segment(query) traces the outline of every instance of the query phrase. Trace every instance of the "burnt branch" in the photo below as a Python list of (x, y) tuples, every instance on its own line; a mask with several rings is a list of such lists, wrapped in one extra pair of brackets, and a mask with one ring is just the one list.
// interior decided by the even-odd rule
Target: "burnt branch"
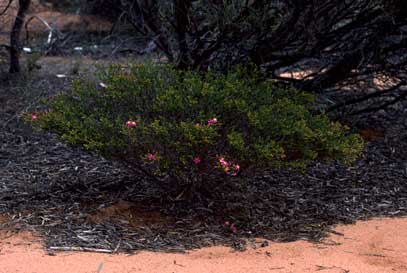
[(13, 26), (10, 35), (10, 64), (9, 73), (16, 73), (20, 72), (20, 64), (19, 60), (20, 50), (20, 34), (24, 24), (25, 16), (29, 8), (31, 0), (19, 0), (19, 6), (17, 15)]

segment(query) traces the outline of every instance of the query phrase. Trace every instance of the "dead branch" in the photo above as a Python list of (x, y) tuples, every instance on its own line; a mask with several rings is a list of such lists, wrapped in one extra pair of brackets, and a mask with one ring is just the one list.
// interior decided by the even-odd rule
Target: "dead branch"
[(10, 35), (10, 66), (9, 73), (16, 73), (20, 72), (20, 64), (19, 60), (20, 50), (20, 35), (24, 22), (25, 16), (29, 8), (31, 1), (29, 0), (19, 0), (19, 7), (17, 15), (13, 26)]

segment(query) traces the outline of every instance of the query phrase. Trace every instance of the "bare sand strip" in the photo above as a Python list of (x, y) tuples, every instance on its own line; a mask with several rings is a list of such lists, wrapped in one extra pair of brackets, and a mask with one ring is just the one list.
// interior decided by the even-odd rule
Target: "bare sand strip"
[(183, 254), (175, 254), (143, 252), (132, 255), (120, 254), (113, 255), (97, 253), (81, 252), (58, 252), (51, 255), (44, 251), (40, 239), (28, 233), (22, 233), (11, 235), (3, 232), (0, 241), (0, 273), (11, 273), (17, 272), (32, 273), (61, 273), (65, 272), (80, 273), (84, 272), (113, 273), (139, 272), (154, 273), (260, 273), (278, 272), (285, 273), (291, 272), (298, 273), (308, 272), (337, 273), (372, 273), (407, 272), (407, 218), (397, 218), (393, 219), (378, 219), (367, 221), (360, 221), (354, 225), (338, 226), (335, 230), (343, 235), (334, 234), (328, 237), (324, 243), (317, 244), (301, 241), (290, 243), (271, 243), (266, 247), (248, 250), (244, 252), (237, 252), (225, 247), (217, 247), (202, 249)]

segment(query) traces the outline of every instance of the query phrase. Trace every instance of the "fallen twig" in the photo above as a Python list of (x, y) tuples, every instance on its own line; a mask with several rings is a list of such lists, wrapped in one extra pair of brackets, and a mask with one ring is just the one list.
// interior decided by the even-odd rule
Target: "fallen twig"
[(50, 250), (61, 251), (84, 251), (89, 252), (106, 253), (111, 253), (115, 252), (113, 250), (105, 249), (101, 249), (82, 247), (49, 247)]

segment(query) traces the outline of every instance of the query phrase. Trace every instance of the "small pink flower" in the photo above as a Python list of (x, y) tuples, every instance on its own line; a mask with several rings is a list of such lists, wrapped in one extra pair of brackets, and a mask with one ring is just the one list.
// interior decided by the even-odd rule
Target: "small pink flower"
[(31, 116), (31, 120), (34, 121), (38, 120), (38, 118), (37, 114), (33, 113)]
[(222, 167), (224, 168), (228, 168), (230, 165), (230, 163), (225, 160), (224, 157), (220, 157), (222, 158), (219, 158), (219, 162)]
[(234, 225), (233, 223), (230, 228), (233, 233), (237, 233), (237, 229)]
[(197, 166), (200, 162), (201, 164), (201, 158), (198, 156), (194, 158), (193, 161)]
[(210, 126), (213, 125), (217, 124), (217, 119), (215, 118), (208, 120), (207, 124)]
[(150, 161), (155, 161), (156, 159), (156, 154), (148, 153), (147, 155), (147, 159)]
[(224, 224), (226, 226), (230, 226), (230, 222), (229, 221), (225, 221)]
[(132, 128), (136, 126), (138, 124), (134, 121), (130, 120), (126, 122), (126, 127), (128, 128)]
[[(234, 164), (233, 167), (233, 171), (230, 173), (228, 173), (232, 176), (237, 176), (237, 172), (238, 173), (240, 169), (240, 165), (236, 164)], [(229, 170), (229, 169), (227, 170), (225, 169), (226, 172), (230, 171)]]

